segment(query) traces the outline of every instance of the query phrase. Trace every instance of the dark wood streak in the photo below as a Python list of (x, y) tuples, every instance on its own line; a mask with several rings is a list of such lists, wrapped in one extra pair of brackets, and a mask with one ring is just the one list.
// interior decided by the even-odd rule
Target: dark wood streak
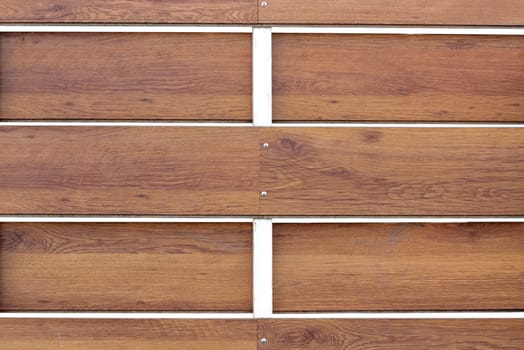
[(170, 224), (158, 223), (64, 223), (42, 224), (36, 223), (18, 224), (0, 223), (1, 238), (0, 252), (23, 254), (123, 254), (229, 254), (248, 253), (251, 248), (251, 237), (244, 234), (249, 231), (249, 224), (225, 225), (198, 223), (174, 223)]

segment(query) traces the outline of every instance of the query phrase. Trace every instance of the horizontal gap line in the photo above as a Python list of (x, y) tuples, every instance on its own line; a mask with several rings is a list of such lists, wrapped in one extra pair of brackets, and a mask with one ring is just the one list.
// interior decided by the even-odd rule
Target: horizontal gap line
[[(289, 128), (293, 127), (302, 128), (390, 128), (524, 128), (524, 123), (441, 123), (437, 122), (433, 123), (357, 123), (350, 122), (346, 123), (318, 123), (312, 122), (310, 123), (273, 123), (270, 127), (282, 127)], [(253, 123), (238, 123), (216, 122), (118, 122), (103, 121), (89, 122), (84, 122), (80, 121), (70, 122), (56, 122), (52, 121), (44, 122), (0, 122), (0, 127), (3, 126), (103, 126), (126, 127), (150, 127), (154, 126), (159, 127), (254, 127)]]
[(381, 34), (404, 35), (524, 35), (524, 27), (483, 27), (461, 26), (446, 27), (424, 26), (272, 26), (272, 32), (279, 34)]
[[(76, 223), (89, 222), (112, 223), (126, 222), (131, 223), (167, 223), (171, 222), (188, 223), (251, 223), (257, 219), (263, 219), (268, 217), (194, 217), (136, 216), (105, 216), (101, 215), (85, 216), (61, 216), (51, 215), (47, 216), (37, 215), (33, 216), (23, 215), (18, 216), (14, 215), (5, 215), (0, 217), (0, 222), (67, 222)], [(520, 222), (524, 222), (524, 217), (520, 216), (512, 217), (498, 217), (493, 217), (275, 217), (271, 219), (274, 224), (282, 224), (287, 223), (291, 224), (326, 223), (459, 223)]]
[(402, 122), (396, 123), (392, 122), (388, 123), (372, 122), (358, 122), (336, 123), (338, 122), (328, 123), (324, 122), (320, 123), (311, 122), (307, 123), (283, 123), (273, 122), (272, 127), (287, 127), (285, 128), (293, 127), (302, 128), (306, 127), (317, 128), (377, 128), (382, 128), (386, 127), (391, 128), (524, 128), (524, 123), (460, 123), (438, 122), (426, 123), (428, 122), (409, 122), (411, 123)]
[(239, 26), (217, 25), (84, 25), (42, 25), (20, 24), (14, 25), (0, 25), (0, 32), (59, 32), (82, 33), (86, 32), (101, 33), (252, 33), (252, 26)]
[(288, 217), (276, 217), (272, 219), (274, 224), (293, 223), (299, 224), (318, 223), (466, 223), (513, 222), (524, 222), (524, 217), (331, 217), (327, 218), (319, 217)]
[[(520, 319), (524, 318), (524, 312), (519, 311), (517, 312), (499, 311), (489, 312), (449, 312), (443, 311), (441, 312), (352, 312), (330, 313), (275, 313), (269, 317), (264, 317), (264, 319)], [(53, 319), (254, 319), (253, 313), (225, 313), (221, 312), (191, 313), (153, 312), (0, 312), (0, 319), (17, 319), (24, 318)]]
[(56, 122), (51, 121), (47, 122), (0, 122), (0, 126), (105, 126), (128, 127), (149, 127), (153, 126), (158, 127), (250, 127), (254, 125), (251, 123), (238, 123), (216, 122), (106, 122), (108, 121), (100, 122), (85, 122), (81, 121), (69, 122)]
[(0, 222), (63, 222), (78, 223), (89, 222), (112, 223), (252, 223), (254, 219), (246, 217), (157, 217), (123, 216), (0, 216)]
[(461, 312), (449, 312), (444, 311), (440, 312), (369, 312), (313, 313), (277, 313), (273, 314), (273, 318), (280, 319), (496, 319), (517, 319), (524, 318), (524, 312), (511, 312), (505, 311), (483, 312), (471, 312), (467, 311)]
[(0, 25), (0, 32), (65, 32), (78, 33), (82, 32), (119, 33), (139, 33), (143, 32), (162, 33), (252, 33), (254, 27), (270, 27), (273, 33), (282, 34), (380, 34), (403, 35), (524, 35), (524, 27), (518, 27), (451, 26), (381, 26), (377, 25), (372, 26), (270, 26), (236, 25), (169, 25), (151, 24), (145, 25), (130, 24), (126, 25), (76, 24), (66, 24), (62, 25), (52, 24), (20, 24)]
[(161, 312), (0, 312), (0, 319), (5, 318), (54, 318), (77, 319), (253, 319), (253, 313), (227, 313), (221, 312), (183, 313)]

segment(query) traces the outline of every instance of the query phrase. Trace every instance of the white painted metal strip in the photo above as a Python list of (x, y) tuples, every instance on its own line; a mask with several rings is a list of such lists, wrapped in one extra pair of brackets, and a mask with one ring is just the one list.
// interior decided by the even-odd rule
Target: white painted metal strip
[(255, 219), (253, 226), (253, 312), (255, 318), (271, 318), (273, 314), (273, 307), (272, 258), (273, 253), (272, 240), (272, 219)]
[(217, 122), (179, 122), (175, 121), (171, 122), (112, 122), (104, 121), (96, 122), (70, 121), (66, 122), (62, 121), (58, 122), (53, 121), (37, 122), (12, 122), (9, 121), (5, 122), (0, 122), (0, 126), (104, 126), (133, 127), (207, 127), (249, 127), (254, 125), (251, 123), (239, 123)]
[(273, 318), (278, 319), (520, 319), (524, 318), (524, 312), (447, 312), (370, 312), (336, 313), (293, 313), (285, 314), (275, 313)]
[(524, 217), (277, 217), (272, 219), (272, 222), (276, 224), (318, 224), (325, 223), (329, 224), (344, 223), (485, 223), (524, 222)]
[(22, 318), (32, 318), (47, 319), (51, 318), (70, 319), (253, 319), (253, 313), (222, 313), (218, 312), (214, 313), (185, 313), (151, 312), (143, 313), (145, 312), (12, 312), (4, 313), (0, 312), (0, 319), (5, 318), (15, 319)]
[[(372, 312), (350, 312), (348, 313), (274, 313), (272, 319), (524, 319), (524, 312)], [(255, 316), (251, 313), (196, 313), (140, 312), (0, 312), (0, 319), (25, 319), (29, 318), (48, 319), (56, 318), (67, 319), (251, 319)]]
[(524, 35), (524, 28), (520, 27), (434, 27), (427, 26), (421, 27), (381, 26), (281, 26), (265, 27), (214, 25), (100, 25), (44, 25), (22, 24), (14, 24), (12, 25), (0, 25), (0, 32), (70, 32), (133, 33), (146, 32), (169, 33), (251, 33), (255, 29), (270, 29), (273, 33), (308, 34), (388, 34), (421, 35)]
[(272, 120), (272, 32), (270, 27), (255, 27), (253, 30), (253, 57), (252, 62), (253, 86), (252, 90), (253, 106), (253, 122), (255, 126), (271, 126)]
[(430, 27), (372, 26), (280, 26), (266, 27), (213, 25), (95, 25), (44, 25), (22, 24), (14, 24), (12, 25), (0, 25), (0, 32), (70, 32), (133, 33), (146, 32), (169, 33), (251, 33), (255, 29), (270, 29), (273, 33), (310, 34), (389, 34), (422, 35), (524, 35), (524, 28), (519, 27)]
[[(266, 121), (260, 121), (266, 125), (255, 125), (256, 126), (269, 126), (290, 128), (294, 127), (301, 128), (524, 128), (524, 123), (354, 123), (350, 122), (346, 123), (340, 123), (336, 122), (330, 123), (318, 123), (314, 122), (304, 123), (271, 123), (266, 117)], [(138, 122), (88, 121), (40, 121), (30, 122), (0, 121), (0, 126), (96, 126), (143, 127), (159, 126), (160, 127), (249, 127), (254, 126), (254, 123), (207, 122), (179, 122), (175, 121), (169, 122)]]
[[(113, 216), (0, 216), (0, 222), (51, 222), (74, 223), (176, 223), (249, 223), (263, 220), (244, 217), (169, 217)], [(276, 224), (282, 224), (286, 223), (290, 224), (339, 223), (484, 223), (524, 222), (524, 217), (276, 217), (269, 221)]]
[(253, 26), (230, 26), (218, 25), (214, 26), (206, 25), (202, 26), (188, 25), (149, 25), (145, 26), (141, 25), (40, 25), (18, 24), (16, 25), (0, 25), (0, 32), (59, 32), (82, 33), (88, 32), (101, 33), (140, 33), (144, 32), (161, 33), (251, 33)]
[(524, 28), (520, 27), (425, 27), (378, 26), (274, 26), (272, 29), (273, 33), (284, 34), (383, 34), (406, 35), (524, 35)]
[(272, 124), (275, 127), (284, 127), (289, 128), (293, 127), (302, 128), (306, 127), (309, 128), (524, 128), (524, 123), (447, 123), (371, 123), (373, 122), (365, 123), (361, 123), (349, 122), (345, 123), (333, 122), (331, 123), (327, 122), (317, 123), (313, 122), (303, 123), (280, 123), (276, 122)]
[(0, 222), (32, 222), (43, 223), (47, 222), (58, 223), (253, 223), (253, 218), (237, 217), (145, 217), (135, 216), (131, 217), (125, 216), (0, 216)]

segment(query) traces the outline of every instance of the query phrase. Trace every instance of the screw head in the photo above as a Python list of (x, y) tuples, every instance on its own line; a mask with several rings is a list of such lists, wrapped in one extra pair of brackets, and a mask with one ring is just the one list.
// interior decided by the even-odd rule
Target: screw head
[(260, 4), (261, 7), (267, 7), (268, 5), (269, 4), (265, 1), (262, 1)]
[(261, 338), (260, 341), (261, 344), (264, 345), (268, 343), (268, 340), (265, 338)]
[(268, 195), (267, 191), (262, 191), (260, 194), (260, 195), (262, 198), (266, 198)]
[(270, 143), (264, 143), (263, 146), (264, 149), (268, 149), (270, 147), (269, 144)]

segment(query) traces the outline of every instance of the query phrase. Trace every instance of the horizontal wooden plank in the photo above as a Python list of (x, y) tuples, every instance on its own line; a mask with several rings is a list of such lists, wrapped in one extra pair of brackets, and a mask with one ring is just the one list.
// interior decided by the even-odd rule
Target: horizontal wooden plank
[(260, 143), (266, 142), (271, 146), (261, 152), (260, 171), (260, 188), (268, 192), (268, 196), (260, 200), (260, 214), (265, 215), (317, 215), (361, 215), (452, 216), (475, 215), (481, 216), (500, 215), (524, 215), (524, 129), (518, 128), (297, 128), (286, 127), (260, 129)]
[(495, 2), (491, 0), (440, 0), (436, 1), (416, 0), (336, 0), (320, 3), (313, 0), (270, 0), (267, 7), (260, 7), (259, 12), (259, 23), (299, 24), (358, 24), (433, 25), (524, 25), (524, 3), (519, 0), (501, 0)]
[(161, 224), (113, 223), (4, 223), (0, 225), (0, 310), (7, 311), (73, 311), (250, 311), (252, 307), (252, 253), (252, 231), (250, 223), (204, 224), (167, 223)]
[(524, 281), (521, 277), (524, 270), (524, 223), (471, 223), (467, 224), (278, 224), (274, 226), (274, 307), (276, 311), (285, 312), (432, 310), (503, 310), (524, 309)]
[(418, 36), (394, 35), (347, 35), (275, 34), (273, 40), (274, 120), (279, 121), (462, 121), (497, 122), (524, 121), (524, 37), (430, 35)]
[(132, 0), (92, 0), (88, 1), (78, 0), (27, 0), (20, 2), (13, 0), (0, 0), (0, 22), (20, 22), (24, 23), (37, 22), (56, 22), (67, 23), (71, 22), (86, 23), (229, 23), (236, 24), (257, 22), (257, 0), (188, 0), (166, 1)]
[(5, 126), (0, 128), (0, 214), (74, 214), (97, 215), (255, 215), (258, 210), (258, 155), (257, 130), (253, 128), (217, 127), (99, 127), (76, 126), (54, 127), (9, 127)]
[(0, 319), (0, 349), (11, 350), (24, 350), (28, 349), (41, 350), (61, 349), (70, 350), (126, 349), (133, 350), (151, 349), (204, 350), (256, 350), (257, 323), (253, 320), (156, 320), (58, 319)]
[(53, 119), (166, 120), (220, 120), (251, 121), (251, 35), (244, 34), (185, 33), (0, 33), (0, 119)]
[(423, 349), (436, 350), (476, 349), (489, 350), (499, 350), (520, 349), (524, 347), (524, 321), (520, 319), (509, 320), (495, 319), (483, 320), (263, 320), (259, 321), (259, 337), (267, 337), (268, 343), (262, 348), (269, 350), (289, 350), (293, 349), (310, 350), (417, 350)]

